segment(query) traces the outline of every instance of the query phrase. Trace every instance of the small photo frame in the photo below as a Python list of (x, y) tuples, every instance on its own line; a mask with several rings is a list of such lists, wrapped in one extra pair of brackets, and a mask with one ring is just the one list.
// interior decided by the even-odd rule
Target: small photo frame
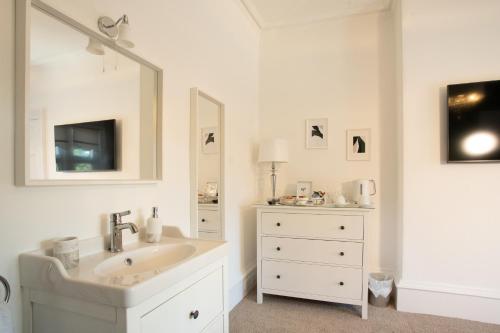
[(218, 134), (217, 127), (207, 127), (201, 129), (201, 140), (202, 152), (205, 154), (217, 154), (219, 149), (218, 150), (219, 145), (218, 140)]
[(369, 161), (371, 153), (371, 129), (352, 129), (347, 131), (347, 141), (346, 139), (347, 160), (352, 161)]
[(306, 149), (328, 149), (328, 118), (323, 118), (321, 119), (310, 119), (306, 120)]
[(298, 182), (297, 183), (297, 198), (301, 197), (305, 197), (310, 198), (312, 194), (312, 182), (310, 181), (300, 181)]
[(218, 186), (217, 182), (207, 182), (204, 187), (204, 194), (208, 196), (214, 197), (218, 195)]

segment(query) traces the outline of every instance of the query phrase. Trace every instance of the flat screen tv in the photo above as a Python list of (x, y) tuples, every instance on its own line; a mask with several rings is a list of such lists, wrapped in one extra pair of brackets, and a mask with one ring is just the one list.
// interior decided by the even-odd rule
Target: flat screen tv
[(56, 125), (54, 130), (55, 146), (56, 170), (60, 172), (81, 172), (108, 171), (117, 170), (116, 159), (116, 140), (115, 136), (116, 128), (116, 120), (108, 120), (60, 125)]
[(447, 85), (448, 114), (448, 162), (500, 162), (500, 81), (488, 81), (482, 82)]

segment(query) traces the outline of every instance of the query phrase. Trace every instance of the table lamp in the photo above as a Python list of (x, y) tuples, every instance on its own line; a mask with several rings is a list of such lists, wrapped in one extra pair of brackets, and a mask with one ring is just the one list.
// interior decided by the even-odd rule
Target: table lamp
[(259, 149), (259, 156), (258, 161), (261, 163), (271, 163), (272, 167), (271, 171), (272, 193), (272, 198), (268, 202), (269, 204), (274, 205), (279, 201), (276, 197), (276, 182), (277, 178), (276, 169), (276, 163), (284, 163), (288, 162), (288, 144), (286, 140), (280, 139), (273, 139), (261, 143)]

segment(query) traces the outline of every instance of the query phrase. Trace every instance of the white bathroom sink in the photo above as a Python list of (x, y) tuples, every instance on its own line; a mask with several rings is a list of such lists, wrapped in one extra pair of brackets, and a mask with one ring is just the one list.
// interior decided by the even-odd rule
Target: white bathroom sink
[(163, 244), (156, 246), (152, 246), (124, 252), (103, 261), (95, 267), (94, 271), (96, 275), (104, 277), (117, 278), (126, 278), (146, 273), (158, 274), (173, 265), (185, 260), (193, 255), (196, 250), (195, 246), (188, 244)]
[(198, 239), (163, 237), (159, 244), (153, 244), (137, 241), (124, 245), (124, 251), (120, 253), (112, 253), (107, 250), (107, 244), (102, 237), (80, 241), (80, 260), (78, 268), (66, 269), (59, 260), (51, 256), (50, 250), (42, 250), (21, 254), (20, 261), (21, 285), (30, 289), (55, 293), (64, 296), (117, 307), (132, 307), (155, 295), (210, 264), (222, 260), (227, 255), (228, 249), (227, 243), (223, 241), (211, 241)]

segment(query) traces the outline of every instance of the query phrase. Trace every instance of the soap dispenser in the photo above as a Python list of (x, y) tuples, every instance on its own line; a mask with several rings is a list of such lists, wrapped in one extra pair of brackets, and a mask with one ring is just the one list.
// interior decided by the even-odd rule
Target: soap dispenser
[(153, 207), (152, 214), (152, 216), (147, 220), (146, 237), (147, 242), (152, 243), (157, 243), (161, 240), (162, 230), (162, 224), (159, 218), (158, 213), (158, 207)]

